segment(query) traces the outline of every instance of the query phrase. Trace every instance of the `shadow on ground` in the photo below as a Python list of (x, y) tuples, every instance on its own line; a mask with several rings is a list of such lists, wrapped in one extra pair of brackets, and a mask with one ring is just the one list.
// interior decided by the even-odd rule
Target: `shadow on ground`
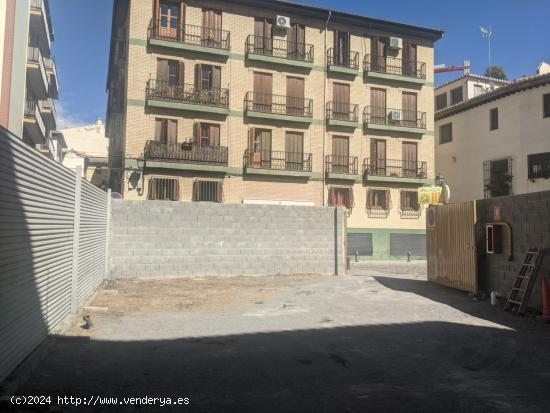
[[(149, 396), (190, 397), (190, 406), (178, 407), (176, 411), (213, 412), (450, 412), (546, 411), (550, 402), (550, 368), (548, 342), (539, 342), (535, 347), (519, 333), (513, 330), (472, 326), (442, 322), (417, 323), (333, 328), (158, 341), (123, 342), (93, 341), (81, 338), (56, 337), (57, 343), (37, 374), (21, 390), (21, 394), (138, 397)], [(75, 408), (60, 407), (48, 411), (110, 412), (112, 407), (81, 407)], [(119, 406), (115, 411), (166, 411), (171, 409), (156, 407), (126, 408)]]

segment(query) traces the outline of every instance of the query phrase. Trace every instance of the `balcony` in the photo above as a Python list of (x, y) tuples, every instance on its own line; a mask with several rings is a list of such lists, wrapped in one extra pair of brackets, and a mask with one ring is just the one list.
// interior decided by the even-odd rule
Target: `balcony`
[(224, 146), (201, 146), (188, 143), (164, 143), (152, 140), (146, 142), (144, 150), (144, 156), (146, 163), (146, 167), (199, 171), (212, 172), (226, 172), (228, 161), (228, 148)]
[(364, 70), (365, 76), (374, 79), (378, 79), (416, 84), (424, 84), (426, 79), (426, 64), (422, 62), (404, 60), (389, 56), (382, 56), (367, 54), (364, 60)]
[(354, 76), (358, 74), (359, 70), (359, 53), (353, 51), (343, 52), (345, 51), (337, 52), (333, 48), (327, 49), (327, 68), (328, 72), (334, 73)]
[(282, 65), (310, 69), (313, 67), (314, 57), (314, 45), (303, 43), (289, 42), (285, 40), (263, 37), (252, 35), (248, 35), (246, 42), (246, 59), (253, 62), (255, 61), (263, 63)]
[(244, 103), (246, 116), (250, 117), (301, 123), (311, 123), (313, 120), (313, 110), (312, 112), (313, 103), (312, 99), (307, 99), (295, 97), (251, 92), (247, 92)]
[(200, 89), (191, 84), (175, 85), (165, 81), (161, 81), (150, 79), (147, 84), (146, 93), (148, 106), (173, 109), (225, 115), (229, 114), (229, 90), (220, 88)]
[(32, 95), (39, 99), (47, 99), (49, 92), (49, 77), (46, 70), (45, 63), (40, 50), (38, 47), (28, 47), (27, 56), (27, 81), (32, 91)]
[(364, 112), (364, 129), (403, 132), (418, 134), (424, 134), (426, 131), (426, 112), (380, 107), (366, 106)]
[(45, 56), (44, 61), (46, 72), (49, 78), (49, 96), (55, 99), (59, 99), (58, 88), (58, 80), (55, 61), (53, 58), (46, 58)]
[(51, 50), (51, 43), (54, 39), (54, 34), (50, 14), (48, 2), (45, 0), (30, 0), (29, 38), (36, 39), (37, 44), (42, 50), (47, 51)]
[(272, 151), (265, 151), (251, 152), (247, 149), (244, 154), (243, 161), (244, 169), (246, 174), (285, 176), (308, 178), (312, 176), (312, 154), (308, 153), (296, 152)]
[(28, 99), (25, 101), (24, 116), (24, 136), (28, 138), (33, 145), (43, 145), (46, 141), (46, 127), (42, 115), (36, 102), (32, 100)]
[(358, 105), (342, 102), (337, 102), (331, 101), (327, 103), (326, 110), (327, 125), (331, 126), (341, 127), (348, 128), (356, 128), (358, 125)]
[(363, 177), (365, 181), (390, 182), (413, 183), (423, 184), (427, 182), (427, 162), (421, 161), (413, 161), (393, 159), (388, 159), (366, 158), (363, 163)]
[(45, 124), (48, 130), (52, 131), (57, 129), (56, 120), (57, 119), (56, 110), (54, 104), (53, 99), (50, 98), (46, 100), (42, 100), (38, 101), (38, 106), (43, 118)]
[(359, 181), (358, 168), (358, 158), (356, 157), (333, 155), (327, 155), (325, 159), (325, 171), (327, 179), (351, 180), (355, 181)]
[(150, 45), (188, 51), (198, 53), (227, 57), (230, 55), (230, 33), (227, 31), (205, 27), (186, 24), (173, 24), (174, 27), (167, 27), (170, 26), (161, 20), (153, 20), (149, 23), (148, 34), (148, 41)]

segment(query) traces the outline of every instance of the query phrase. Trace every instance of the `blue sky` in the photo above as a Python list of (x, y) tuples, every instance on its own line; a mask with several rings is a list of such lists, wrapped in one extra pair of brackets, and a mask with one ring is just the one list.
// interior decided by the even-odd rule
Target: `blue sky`
[[(550, 0), (544, 0), (391, 0), (349, 0), (345, 2), (330, 0), (308, 0), (304, 3), (436, 28), (443, 28), (446, 32), (443, 39), (436, 43), (435, 49), (436, 63), (461, 64), (464, 59), (470, 59), (473, 73), (483, 73), (488, 63), (487, 50), (487, 41), (480, 36), (479, 25), (491, 26), (493, 30), (492, 51), (492, 63), (505, 68), (510, 78), (533, 73), (541, 60), (550, 61)], [(97, 117), (105, 118), (106, 104), (105, 90), (111, 25), (112, 0), (49, 0), (55, 33), (54, 53), (59, 72), (60, 90), (60, 100), (57, 104), (61, 127), (94, 122)], [(437, 75), (436, 81), (440, 83), (455, 77), (458, 73)]]

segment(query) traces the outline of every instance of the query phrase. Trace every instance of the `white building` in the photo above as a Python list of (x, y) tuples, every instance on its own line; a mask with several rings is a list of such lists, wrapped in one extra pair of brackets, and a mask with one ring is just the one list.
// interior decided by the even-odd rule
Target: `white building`
[(550, 73), (523, 78), (497, 89), (435, 112), (435, 146), (436, 170), (451, 188), (451, 201), (456, 202), (483, 198), (550, 190)]
[(435, 110), (437, 111), (457, 104), (503, 86), (510, 84), (510, 81), (499, 79), (473, 74), (467, 73), (460, 77), (442, 84), (436, 88), (434, 92), (435, 98)]
[(105, 134), (105, 125), (99, 118), (95, 124), (61, 130), (66, 146), (64, 152), (62, 164), (70, 169), (74, 170), (79, 166), (81, 167), (82, 175), (87, 180), (98, 187), (107, 188), (109, 175), (108, 170), (108, 151), (109, 141)]

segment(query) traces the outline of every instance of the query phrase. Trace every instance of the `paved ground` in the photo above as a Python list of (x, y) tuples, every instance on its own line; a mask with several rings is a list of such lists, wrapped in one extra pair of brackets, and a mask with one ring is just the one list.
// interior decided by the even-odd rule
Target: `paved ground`
[[(177, 411), (210, 412), (498, 412), (549, 412), (550, 401), (550, 326), (512, 316), (484, 302), (476, 302), (466, 294), (426, 282), (425, 263), (392, 263), (357, 263), (348, 277), (325, 277), (313, 276), (206, 278), (108, 282), (91, 305), (108, 308), (108, 312), (92, 314), (94, 329), (87, 331), (76, 325), (56, 340), (49, 355), (21, 390), (20, 394), (78, 395), (89, 399), (95, 396), (190, 398), (190, 405), (177, 407)], [(172, 411), (166, 407), (96, 406), (42, 408), (51, 412)]]

